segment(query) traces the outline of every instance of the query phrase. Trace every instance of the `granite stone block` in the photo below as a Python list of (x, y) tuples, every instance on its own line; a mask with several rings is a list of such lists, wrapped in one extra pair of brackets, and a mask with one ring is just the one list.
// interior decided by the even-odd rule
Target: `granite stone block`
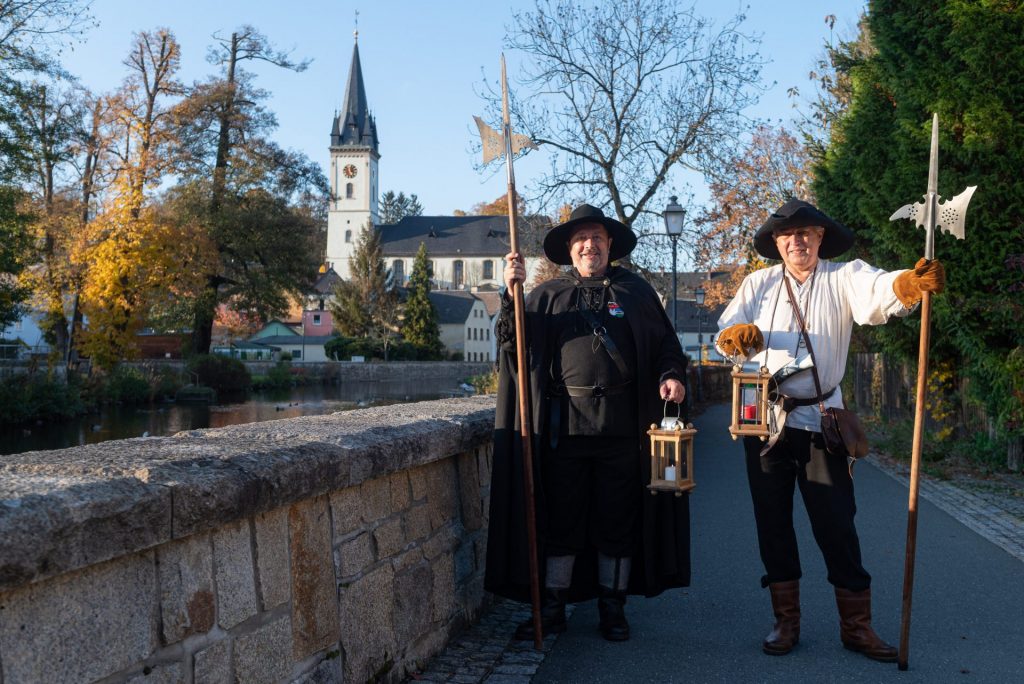
[(330, 495), (330, 503), (332, 514), (334, 543), (337, 543), (365, 527), (362, 521), (362, 508), (360, 487), (349, 487), (344, 489), (333, 491)]
[(360, 574), (374, 562), (374, 556), (371, 533), (363, 533), (340, 545), (337, 552), (339, 573), (341, 578), (347, 578)]
[(206, 633), (214, 626), (216, 609), (213, 579), (213, 558), (210, 534), (199, 534), (161, 546), (157, 550), (157, 560), (159, 577), (163, 643), (168, 644), (177, 642), (190, 635)]
[(296, 662), (337, 642), (339, 637), (339, 620), (332, 555), (328, 496), (322, 496), (292, 506), (287, 513), (290, 535), (291, 583), (291, 621), (293, 645), (292, 654)]
[(236, 638), (233, 647), (233, 658), (236, 682), (247, 684), (275, 684), (289, 677), (292, 670), (290, 623), (288, 617), (284, 616), (249, 633)]
[(341, 590), (340, 598), (341, 640), (345, 681), (356, 682), (366, 681), (379, 669), (395, 657), (396, 649), (393, 612), (394, 594), (394, 572), (390, 565), (382, 565)]
[(214, 551), (214, 562), (217, 592), (218, 624), (225, 629), (229, 629), (257, 613), (257, 604), (250, 528), (248, 520), (222, 526), (213, 533)]
[(222, 684), (230, 681), (231, 669), (231, 643), (229, 639), (223, 639), (194, 654), (193, 684)]
[(255, 516), (256, 563), (259, 593), (263, 610), (269, 610), (289, 600), (291, 596), (291, 585), (289, 556), (288, 508), (280, 508), (268, 513)]
[(405, 538), (403, 530), (403, 526), (401, 518), (396, 517), (380, 524), (374, 531), (374, 538), (376, 547), (376, 551), (378, 560), (383, 560), (392, 557), (401, 551), (405, 544)]
[(0, 594), (0, 648), (3, 682), (68, 682), (91, 681), (121, 670), (148, 657), (158, 645), (157, 604), (159, 600), (156, 582), (155, 557), (151, 551), (128, 556)]

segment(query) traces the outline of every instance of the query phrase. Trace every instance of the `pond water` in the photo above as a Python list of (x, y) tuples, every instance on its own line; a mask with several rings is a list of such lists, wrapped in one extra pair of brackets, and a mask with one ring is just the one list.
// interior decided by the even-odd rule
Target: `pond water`
[(255, 393), (237, 403), (207, 404), (160, 404), (138, 407), (109, 407), (96, 414), (90, 414), (65, 422), (0, 429), (0, 455), (21, 453), (27, 451), (64, 448), (133, 437), (170, 435), (187, 430), (266, 421), (308, 415), (319, 415), (369, 406), (429, 400), (470, 394), (460, 389), (458, 378), (409, 381), (378, 381), (344, 382), (338, 385), (300, 387), (273, 393)]

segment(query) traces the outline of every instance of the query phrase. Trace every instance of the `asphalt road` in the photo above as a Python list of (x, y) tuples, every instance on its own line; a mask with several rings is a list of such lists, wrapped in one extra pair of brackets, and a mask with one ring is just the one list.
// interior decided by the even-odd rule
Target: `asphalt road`
[[(757, 552), (753, 517), (742, 461), (742, 447), (728, 435), (726, 406), (714, 406), (696, 420), (695, 465), (697, 487), (691, 495), (693, 581), (691, 588), (669, 591), (654, 599), (631, 598), (626, 609), (633, 630), (630, 642), (608, 643), (598, 635), (596, 603), (580, 604), (570, 619), (569, 631), (560, 636), (534, 677), (533, 682), (928, 682), (999, 683), (1024, 682), (1024, 564), (921, 498), (919, 506), (917, 552), (908, 670), (900, 672), (895, 664), (877, 663), (841, 647), (833, 593), (798, 494), (795, 515), (803, 569), (801, 642), (790, 655), (779, 657), (762, 655), (760, 643), (773, 624), (769, 595), (758, 583), (763, 571)], [(858, 505), (857, 521), (866, 569), (873, 575), (874, 627), (884, 639), (898, 646), (907, 513), (907, 489), (868, 463), (858, 464), (854, 474)]]

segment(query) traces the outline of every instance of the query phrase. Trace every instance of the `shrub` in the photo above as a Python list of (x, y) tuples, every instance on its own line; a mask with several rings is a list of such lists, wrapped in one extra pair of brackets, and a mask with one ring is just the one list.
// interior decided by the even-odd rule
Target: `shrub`
[(189, 362), (189, 370), (197, 376), (198, 384), (208, 386), (223, 394), (241, 393), (249, 390), (251, 386), (251, 376), (244, 363), (236, 359), (218, 355), (200, 355), (192, 358)]
[(84, 411), (84, 406), (80, 396), (81, 387), (75, 382), (65, 383), (42, 377), (30, 377), (23, 374), (7, 378), (0, 385), (0, 424), (16, 424), (37, 420), (60, 419), (72, 417)]
[(138, 369), (125, 366), (120, 366), (107, 376), (103, 397), (107, 402), (131, 405), (146, 403), (151, 399), (151, 391), (149, 383)]

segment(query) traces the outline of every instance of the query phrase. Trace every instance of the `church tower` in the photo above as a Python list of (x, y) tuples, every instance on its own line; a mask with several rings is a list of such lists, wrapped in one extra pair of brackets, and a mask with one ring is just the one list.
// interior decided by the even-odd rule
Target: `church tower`
[(379, 158), (377, 130), (368, 106), (361, 69), (356, 32), (356, 37), (342, 110), (334, 116), (330, 137), (330, 165), (329, 172), (331, 195), (328, 218), (326, 261), (343, 280), (351, 277), (350, 260), (360, 233), (367, 224), (377, 225), (378, 221), (378, 166)]

